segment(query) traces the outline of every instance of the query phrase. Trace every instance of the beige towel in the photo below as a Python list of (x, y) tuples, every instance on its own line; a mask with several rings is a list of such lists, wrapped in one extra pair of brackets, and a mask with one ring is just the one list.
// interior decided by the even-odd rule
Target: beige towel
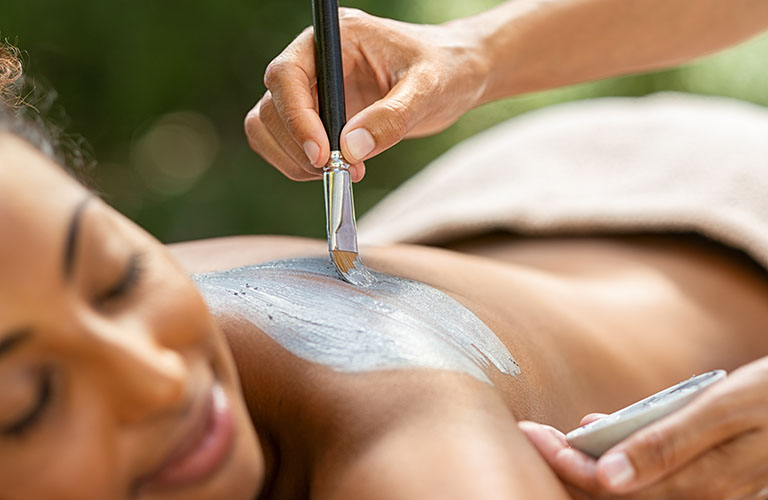
[(666, 93), (643, 98), (610, 98), (570, 103), (530, 113), (493, 128), (456, 146), (375, 206), (359, 222), (359, 237), (362, 244), (406, 242), (432, 243), (499, 229), (530, 234), (693, 231), (743, 250), (768, 268), (768, 109), (741, 101)]

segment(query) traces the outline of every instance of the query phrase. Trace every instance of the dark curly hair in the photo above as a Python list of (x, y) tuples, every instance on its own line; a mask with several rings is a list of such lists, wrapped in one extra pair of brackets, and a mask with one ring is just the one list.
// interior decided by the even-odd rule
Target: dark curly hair
[(51, 91), (44, 91), (39, 81), (25, 77), (22, 53), (16, 46), (0, 39), (0, 133), (9, 132), (26, 141), (64, 167), (82, 181), (93, 163), (89, 147), (82, 137), (65, 133), (63, 126), (49, 116), (57, 95)]

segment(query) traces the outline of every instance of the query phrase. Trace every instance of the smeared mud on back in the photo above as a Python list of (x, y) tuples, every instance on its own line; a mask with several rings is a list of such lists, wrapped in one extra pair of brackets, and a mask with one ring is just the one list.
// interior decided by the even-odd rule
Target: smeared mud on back
[(366, 288), (355, 287), (340, 280), (330, 263), (323, 259), (306, 258), (282, 261), (193, 276), (213, 313), (235, 313), (253, 324), (291, 353), (311, 362), (320, 363), (342, 372), (361, 372), (409, 368), (426, 368), (463, 372), (489, 384), (489, 371), (495, 370), (508, 375), (517, 375), (521, 371), (506, 347), (482, 321), (465, 307), (444, 293), (422, 283), (374, 272), (377, 282)]

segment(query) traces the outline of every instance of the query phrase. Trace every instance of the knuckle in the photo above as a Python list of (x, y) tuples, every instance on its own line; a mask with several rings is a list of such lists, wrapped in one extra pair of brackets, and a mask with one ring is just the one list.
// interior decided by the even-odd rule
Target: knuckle
[(264, 79), (264, 84), (267, 89), (271, 90), (276, 87), (279, 87), (281, 80), (281, 76), (285, 71), (289, 63), (282, 58), (278, 57), (270, 62), (265, 70)]
[(399, 139), (407, 134), (409, 127), (411, 112), (408, 106), (404, 103), (398, 100), (391, 100), (385, 104), (385, 134), (390, 141)]
[(304, 122), (300, 113), (294, 112), (286, 111), (284, 117), (283, 115), (283, 120), (287, 129), (292, 135), (296, 135), (299, 131), (303, 130)]
[(246, 114), (243, 122), (245, 134), (249, 137), (255, 133), (255, 129), (258, 125), (258, 120), (259, 120), (256, 107), (255, 107)]
[(340, 21), (349, 22), (353, 22), (362, 20), (368, 15), (363, 11), (357, 8), (343, 7), (339, 9), (339, 17)]
[(746, 425), (745, 418), (749, 418), (749, 415), (737, 410), (742, 406), (738, 400), (731, 395), (726, 395), (714, 404), (709, 405), (707, 409), (709, 413), (708, 417), (716, 427), (714, 430), (721, 429), (719, 431), (730, 435), (735, 433)]
[(257, 112), (259, 117), (260, 121), (266, 125), (270, 118), (270, 116), (274, 114), (274, 103), (270, 93), (267, 93), (262, 99), (259, 104)]
[(650, 465), (657, 469), (668, 470), (676, 465), (678, 457), (678, 452), (676, 444), (676, 440), (667, 435), (667, 433), (653, 428), (649, 428), (638, 437), (636, 443), (638, 448), (642, 453), (642, 460), (643, 464)]

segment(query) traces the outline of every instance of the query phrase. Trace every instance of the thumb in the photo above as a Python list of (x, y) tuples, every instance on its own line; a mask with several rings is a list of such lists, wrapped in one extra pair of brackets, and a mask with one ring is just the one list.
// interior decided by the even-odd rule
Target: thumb
[(753, 422), (740, 416), (733, 398), (719, 396), (722, 391), (716, 391), (728, 385), (724, 383), (719, 387), (714, 388), (681, 409), (637, 432), (610, 450), (597, 461), (597, 479), (611, 492), (623, 494), (648, 486), (677, 471), (707, 451), (751, 428)]
[(417, 97), (420, 93), (414, 80), (406, 78), (397, 83), (385, 97), (375, 102), (352, 117), (343, 129), (341, 136), (341, 147), (344, 158), (351, 163), (358, 163), (376, 155), (396, 144), (406, 136), (410, 130), (414, 128), (423, 115), (424, 104), (420, 103)]

